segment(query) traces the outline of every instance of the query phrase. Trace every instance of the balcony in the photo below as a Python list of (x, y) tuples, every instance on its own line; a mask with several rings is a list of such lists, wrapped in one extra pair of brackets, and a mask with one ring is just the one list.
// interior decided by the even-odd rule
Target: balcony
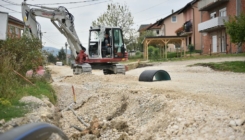
[(202, 0), (198, 2), (198, 7), (199, 11), (208, 11), (218, 6), (223, 3), (230, 1), (228, 0)]
[(175, 31), (175, 32), (177, 35), (178, 36), (187, 36), (191, 34), (192, 34), (192, 21), (190, 20), (191, 21), (187, 21), (183, 24), (184, 25)]
[(201, 32), (206, 32), (221, 28), (224, 28), (224, 21), (228, 21), (228, 17), (218, 17), (211, 19), (207, 21), (203, 22), (199, 24), (198, 25), (198, 31)]

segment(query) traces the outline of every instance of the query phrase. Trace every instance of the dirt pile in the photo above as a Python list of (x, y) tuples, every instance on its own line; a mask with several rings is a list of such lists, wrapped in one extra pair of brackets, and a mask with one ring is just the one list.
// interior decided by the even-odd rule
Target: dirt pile
[[(244, 83), (245, 75), (241, 73), (223, 72), (218, 72), (206, 67), (188, 67), (188, 65), (192, 65), (196, 63), (211, 62), (234, 61), (245, 60), (244, 56), (239, 58), (222, 58), (199, 60), (172, 62), (161, 63), (151, 67), (146, 67), (129, 71), (124, 75), (106, 75), (105, 77), (101, 71), (93, 71), (93, 74), (73, 76), (70, 67), (59, 67), (51, 66), (50, 69), (56, 72), (52, 75), (55, 80), (53, 84), (57, 94), (59, 102), (58, 107), (60, 111), (70, 105), (73, 101), (71, 85), (75, 87), (77, 103), (73, 107), (76, 114), (88, 124), (95, 122), (96, 127), (87, 127), (78, 121), (77, 117), (70, 110), (64, 111), (59, 123), (61, 128), (70, 138), (87, 140), (92, 139), (106, 140), (110, 139), (114, 140), (131, 139), (153, 140), (172, 139), (219, 139), (230, 140), (234, 139), (241, 140), (245, 139), (245, 91)], [(138, 77), (146, 69), (162, 69), (167, 71), (171, 77), (171, 81), (147, 83), (142, 82), (138, 82)], [(83, 130), (80, 131), (73, 127), (74, 125)], [(99, 131), (93, 132), (94, 129)]]
[[(76, 139), (98, 139), (102, 140), (113, 139), (140, 139), (144, 140), (153, 139), (170, 139), (174, 138), (185, 139), (234, 139), (245, 139), (245, 121), (243, 118), (245, 114), (242, 110), (231, 110), (212, 104), (206, 100), (198, 96), (186, 96), (186, 94), (178, 90), (168, 89), (160, 87), (151, 86), (152, 83), (138, 83), (138, 77), (126, 75), (116, 75), (100, 76), (91, 74), (93, 75), (83, 75), (68, 77), (54, 84), (60, 103), (59, 107), (62, 109), (69, 105), (73, 101), (71, 89), (72, 84), (75, 88), (77, 99), (77, 104), (73, 106), (76, 112), (85, 122), (90, 123), (90, 127), (88, 128), (78, 121), (71, 111), (64, 111), (63, 116), (60, 120), (60, 126), (65, 133), (71, 138)], [(75, 125), (84, 131), (81, 132), (70, 126)], [(236, 120), (240, 121), (239, 125), (232, 122)]]

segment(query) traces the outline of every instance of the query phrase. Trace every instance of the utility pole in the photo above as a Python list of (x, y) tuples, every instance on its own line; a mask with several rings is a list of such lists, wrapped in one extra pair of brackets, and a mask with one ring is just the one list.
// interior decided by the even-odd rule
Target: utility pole
[(68, 45), (66, 41), (65, 45), (66, 49), (66, 65), (68, 65), (68, 60), (67, 47)]

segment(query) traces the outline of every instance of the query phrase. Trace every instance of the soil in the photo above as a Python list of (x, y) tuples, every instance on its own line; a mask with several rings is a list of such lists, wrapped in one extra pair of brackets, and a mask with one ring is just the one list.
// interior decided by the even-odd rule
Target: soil
[[(215, 71), (207, 67), (198, 66), (190, 67), (188, 66), (196, 63), (211, 62), (234, 61), (245, 61), (244, 57), (221, 58), (170, 62), (158, 63), (153, 66), (136, 69), (126, 72), (126, 75), (103, 75), (102, 71), (94, 70), (92, 74), (73, 75), (71, 67), (61, 66), (49, 66), (54, 81), (52, 84), (58, 96), (58, 107), (62, 115), (59, 121), (59, 126), (67, 135), (71, 139), (79, 139), (88, 140), (92, 139), (107, 140), (109, 139), (114, 140), (152, 140), (175, 139), (204, 139), (245, 140), (245, 73), (221, 72)], [(141, 82), (138, 81), (139, 75), (145, 70), (151, 70), (153, 69), (162, 69), (168, 72), (171, 77), (171, 81)], [(88, 126), (80, 122), (74, 114), (66, 107), (71, 106), (75, 112)], [(73, 85), (75, 89), (76, 99), (76, 104), (71, 105), (74, 101), (72, 90)], [(71, 126), (74, 126), (83, 129), (80, 131)]]

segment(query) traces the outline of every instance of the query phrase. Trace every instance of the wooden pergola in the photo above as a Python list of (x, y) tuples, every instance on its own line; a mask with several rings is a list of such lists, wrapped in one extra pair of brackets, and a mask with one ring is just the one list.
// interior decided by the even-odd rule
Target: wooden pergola
[(147, 37), (143, 40), (144, 52), (144, 59), (147, 59), (148, 61), (148, 46), (151, 45), (162, 44), (163, 47), (164, 45), (164, 55), (167, 60), (167, 45), (170, 44), (179, 44), (184, 51), (184, 57), (186, 53), (186, 37), (182, 36), (158, 36), (156, 37)]

